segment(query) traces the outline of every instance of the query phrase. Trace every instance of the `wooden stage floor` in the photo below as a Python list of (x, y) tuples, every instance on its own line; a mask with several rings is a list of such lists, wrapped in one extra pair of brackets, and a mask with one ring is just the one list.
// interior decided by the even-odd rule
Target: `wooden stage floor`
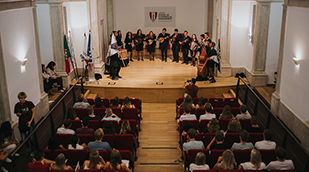
[[(147, 102), (159, 102), (163, 103), (174, 102), (177, 97), (182, 97), (185, 91), (182, 87), (185, 81), (189, 80), (195, 76), (196, 78), (197, 68), (189, 65), (181, 64), (181, 62), (177, 63), (172, 62), (169, 58), (167, 62), (163, 62), (157, 58), (155, 61), (149, 61), (149, 59), (145, 59), (145, 61), (138, 61), (134, 58), (134, 62), (130, 62), (129, 66), (121, 69), (120, 74), (122, 78), (116, 81), (112, 80), (108, 75), (104, 75), (98, 82), (86, 83), (85, 88), (91, 90), (91, 93), (94, 93), (101, 97), (113, 98), (116, 94), (119, 97), (123, 97), (127, 96), (132, 97), (138, 97)], [(209, 81), (205, 81), (197, 82), (197, 86), (200, 88), (198, 95), (205, 97), (222, 97), (222, 93), (227, 93), (232, 88), (236, 88), (237, 80), (235, 77), (216, 77), (217, 83), (209, 83)], [(155, 83), (164, 83), (160, 85)]]

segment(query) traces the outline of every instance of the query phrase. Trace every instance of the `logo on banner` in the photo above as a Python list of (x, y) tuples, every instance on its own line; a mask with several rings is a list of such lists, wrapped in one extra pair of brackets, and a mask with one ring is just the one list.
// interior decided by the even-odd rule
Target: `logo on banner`
[(156, 22), (155, 21), (157, 18), (157, 14), (159, 13), (155, 12), (149, 12), (149, 16), (152, 22)]

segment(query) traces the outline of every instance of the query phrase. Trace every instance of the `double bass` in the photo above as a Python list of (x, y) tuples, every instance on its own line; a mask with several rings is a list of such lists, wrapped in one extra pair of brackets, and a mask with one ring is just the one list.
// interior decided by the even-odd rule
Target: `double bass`
[(199, 63), (197, 69), (198, 67), (197, 74), (197, 75), (203, 78), (205, 78), (207, 75), (207, 62), (209, 59), (207, 56), (206, 47), (204, 44), (201, 48), (201, 53), (199, 57)]

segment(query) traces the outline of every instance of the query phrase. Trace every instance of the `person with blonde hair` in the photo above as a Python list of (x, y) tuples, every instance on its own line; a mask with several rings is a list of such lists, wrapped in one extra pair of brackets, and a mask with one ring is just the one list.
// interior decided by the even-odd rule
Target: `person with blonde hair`
[(218, 170), (236, 170), (237, 168), (237, 163), (235, 161), (234, 155), (232, 151), (230, 150), (225, 150), (227, 151), (223, 152), (222, 156), (218, 157), (218, 161), (217, 162), (213, 168), (213, 169)]
[(229, 121), (226, 133), (239, 133), (242, 129), (240, 122), (237, 118), (234, 117)]
[(189, 167), (190, 171), (191, 172), (193, 172), (195, 170), (208, 170), (210, 169), (208, 165), (206, 163), (206, 155), (202, 152), (198, 152), (195, 159), (195, 163), (191, 163)]
[(66, 158), (64, 154), (63, 153), (59, 153), (61, 154), (58, 154), (55, 160), (55, 164), (56, 165), (52, 166), (52, 170), (72, 170), (71, 166), (67, 166), (65, 160), (66, 162)]
[(248, 170), (261, 170), (265, 169), (266, 166), (265, 163), (262, 162), (262, 160), (260, 152), (256, 149), (252, 149), (250, 157), (250, 162), (241, 163), (239, 166), (239, 169)]
[(105, 163), (104, 159), (100, 156), (98, 150), (92, 150), (89, 155), (89, 160), (84, 161), (83, 167), (85, 168), (83, 169), (103, 169), (105, 164)]
[(131, 104), (130, 98), (129, 97), (125, 97), (123, 101), (123, 104), (121, 108), (123, 109), (124, 108), (135, 108), (135, 106)]
[(113, 112), (111, 108), (107, 108), (105, 112), (106, 114), (103, 118), (102, 120), (111, 121), (116, 121), (118, 122), (122, 119), (120, 118), (115, 114)]
[(132, 130), (131, 132), (131, 127), (129, 122), (130, 121), (126, 120), (122, 122), (121, 127), (119, 134), (133, 134)]

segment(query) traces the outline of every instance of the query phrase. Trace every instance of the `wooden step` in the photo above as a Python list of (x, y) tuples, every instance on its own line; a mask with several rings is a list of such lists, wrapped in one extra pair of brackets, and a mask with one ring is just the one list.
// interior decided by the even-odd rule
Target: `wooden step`
[(89, 96), (90, 92), (90, 90), (87, 90), (84, 94), (84, 98), (87, 98)]
[(236, 97), (236, 94), (233, 89), (230, 89), (229, 92), (230, 93), (234, 96), (232, 97)]
[(226, 98), (233, 98), (234, 96), (230, 93), (223, 93), (223, 97)]
[(90, 94), (85, 98), (90, 99), (91, 99), (95, 100), (97, 96), (97, 94)]

